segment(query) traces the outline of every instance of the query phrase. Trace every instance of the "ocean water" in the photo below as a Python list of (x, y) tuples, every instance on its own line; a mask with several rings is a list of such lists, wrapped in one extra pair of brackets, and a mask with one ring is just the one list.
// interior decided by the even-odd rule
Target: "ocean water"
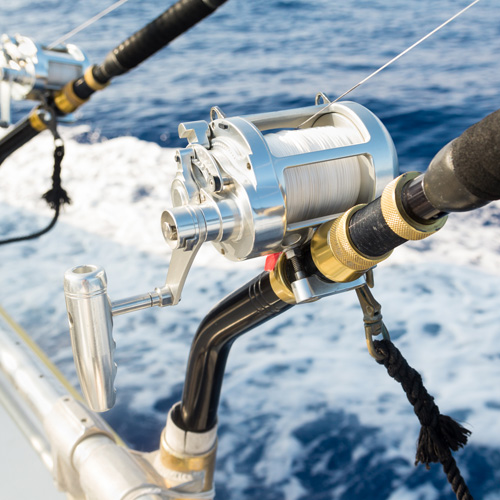
[[(461, 0), (394, 0), (390, 2), (357, 0), (340, 1), (320, 0), (313, 3), (305, 0), (229, 0), (221, 9), (138, 68), (116, 81), (104, 92), (95, 95), (79, 113), (79, 122), (88, 124), (92, 132), (81, 141), (130, 135), (166, 146), (184, 145), (177, 135), (177, 125), (183, 121), (207, 119), (210, 108), (217, 104), (228, 116), (298, 107), (311, 104), (318, 91), (335, 98), (469, 3)], [(483, 1), (352, 94), (350, 98), (368, 107), (384, 121), (395, 141), (404, 168), (425, 168), (436, 149), (467, 127), (498, 107), (499, 70), (495, 60), (499, 52), (500, 28), (496, 22), (498, 7), (494, 0)], [(5, 0), (0, 7), (0, 33), (20, 33), (49, 43), (101, 10), (104, 2), (76, 0)], [(92, 62), (100, 62), (109, 50), (162, 12), (170, 2), (130, 0), (119, 9), (71, 39), (86, 52)]]
[[(76, 383), (62, 293), (62, 275), (67, 268), (83, 263), (103, 264), (108, 274), (110, 296), (115, 299), (148, 291), (163, 283), (170, 255), (159, 230), (159, 214), (170, 205), (169, 185), (174, 175), (173, 149), (184, 146), (176, 134), (179, 122), (207, 119), (211, 106), (218, 105), (230, 116), (310, 105), (319, 90), (335, 98), (466, 5), (462, 0), (381, 1), (230, 0), (219, 11), (91, 100), (76, 115), (76, 124), (62, 128), (66, 144), (63, 179), (73, 201), (54, 230), (40, 240), (0, 248), (0, 303), (42, 346), (72, 382)], [(366, 353), (361, 316), (354, 294), (345, 294), (293, 309), (236, 342), (229, 359), (219, 414), (219, 447), (216, 477), (217, 499), (447, 500), (453, 498), (440, 467), (412, 467), (419, 425), (402, 391)], [(412, 366), (418, 369), (443, 412), (452, 415), (474, 431), (468, 446), (456, 456), (475, 498), (500, 499), (500, 394), (498, 278), (500, 273), (500, 206), (495, 203), (477, 212), (453, 216), (438, 236), (400, 249), (376, 271), (376, 295), (393, 338)], [(500, 10), (495, 0), (483, 1), (348, 97), (374, 111), (386, 125), (396, 145), (402, 170), (425, 169), (436, 152), (470, 125), (500, 107)], [(169, 406), (179, 400), (190, 343), (198, 323), (214, 303), (262, 270), (262, 260), (234, 264), (207, 247), (196, 260), (179, 307), (163, 310), (151, 310), (116, 318), (114, 331), (117, 344), (117, 406), (105, 417), (132, 446), (143, 451), (156, 448)], [(47, 223), (50, 213), (40, 198), (51, 175), (51, 138), (43, 133), (0, 167), (0, 237), (30, 231)], [(20, 33), (49, 43), (104, 8), (102, 1), (6, 0), (0, 4), (0, 32)], [(132, 0), (71, 40), (86, 51), (91, 61), (100, 61), (111, 48), (164, 10), (169, 3)], [(19, 118), (30, 106), (16, 102), (14, 112)]]

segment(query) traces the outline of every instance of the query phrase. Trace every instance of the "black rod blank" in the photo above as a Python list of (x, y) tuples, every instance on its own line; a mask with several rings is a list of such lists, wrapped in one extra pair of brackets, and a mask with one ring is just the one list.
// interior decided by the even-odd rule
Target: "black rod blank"
[(34, 127), (29, 116), (17, 123), (13, 129), (0, 139), (0, 166), (5, 159), (18, 149), (35, 137), (41, 130)]
[[(212, 13), (228, 0), (179, 0), (162, 14), (109, 52), (103, 63), (92, 67), (91, 75), (95, 82), (89, 82), (88, 77), (83, 76), (68, 84), (78, 99), (85, 101), (97, 90), (101, 89), (114, 77), (125, 73), (138, 65), (187, 30)], [(15, 126), (12, 131), (0, 140), (0, 164), (12, 153), (37, 135), (44, 128), (35, 128), (27, 117), (26, 119)], [(57, 108), (57, 113), (62, 115), (67, 114), (67, 110)]]
[(93, 72), (95, 79), (101, 83), (106, 83), (114, 77), (124, 73), (135, 67), (216, 10), (220, 6), (227, 0), (179, 0), (161, 15), (113, 49), (106, 57), (103, 63), (95, 67)]
[(292, 305), (278, 299), (271, 286), (268, 272), (264, 272), (217, 304), (204, 319), (198, 329), (191, 347), (180, 408), (172, 416), (176, 424), (184, 430), (194, 432), (204, 432), (210, 430), (217, 423), (217, 412), (226, 362), (233, 342), (242, 334), (289, 309)]

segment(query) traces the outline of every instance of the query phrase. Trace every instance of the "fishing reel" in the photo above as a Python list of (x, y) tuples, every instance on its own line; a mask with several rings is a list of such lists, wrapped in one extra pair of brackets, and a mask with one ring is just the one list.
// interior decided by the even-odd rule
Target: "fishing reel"
[(0, 89), (1, 125), (5, 127), (11, 124), (11, 101), (28, 99), (41, 101), (51, 94), (55, 95), (68, 83), (82, 76), (89, 63), (85, 54), (76, 46), (72, 44), (49, 47), (42, 45), (27, 37), (18, 35), (12, 38), (5, 34), (0, 38)]
[(218, 108), (211, 109), (211, 123), (202, 121), (180, 124), (180, 137), (188, 138), (190, 145), (176, 155), (178, 170), (172, 188), (173, 208), (162, 214), (162, 228), (165, 239), (172, 248), (185, 248), (198, 239), (212, 242), (221, 254), (232, 260), (243, 260), (299, 246), (311, 237), (314, 228), (357, 204), (370, 202), (393, 177), (397, 170), (396, 152), (389, 135), (379, 120), (363, 106), (355, 103), (342, 103), (316, 107), (242, 117), (227, 118)]
[[(278, 112), (227, 118), (217, 107), (211, 110), (210, 122), (200, 121), (180, 124), (179, 135), (189, 141), (189, 146), (176, 152), (177, 173), (171, 187), (173, 207), (162, 213), (161, 224), (164, 237), (173, 250), (165, 285), (149, 293), (114, 302), (109, 301), (105, 271), (99, 266), (79, 266), (66, 272), (64, 285), (75, 360), (83, 391), (91, 407), (103, 412), (113, 406), (115, 398), (113, 383), (116, 367), (113, 360), (114, 341), (112, 337), (113, 316), (149, 307), (174, 305), (179, 302), (183, 286), (196, 254), (203, 243), (210, 241), (222, 255), (234, 261), (282, 252), (290, 254), (310, 241), (319, 225), (338, 217), (354, 206), (371, 202), (397, 174), (397, 157), (393, 143), (386, 129), (377, 117), (363, 106), (352, 102), (330, 103), (320, 94), (315, 106)], [(298, 303), (358, 287), (365, 282), (364, 275), (343, 284), (305, 275), (296, 281), (291, 300)]]

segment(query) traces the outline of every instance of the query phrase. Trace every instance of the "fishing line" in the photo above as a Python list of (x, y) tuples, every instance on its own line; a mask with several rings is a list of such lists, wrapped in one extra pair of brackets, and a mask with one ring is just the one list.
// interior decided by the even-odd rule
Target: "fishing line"
[(338, 101), (357, 88), (369, 80), (383, 70), (413, 49), (437, 32), (464, 13), (481, 0), (474, 0), (474, 1), (423, 37), (396, 56), (387, 62), (382, 66), (362, 80), (345, 92), (305, 121), (300, 124), (297, 128), (299, 128), (313, 119), (323, 112), (326, 107), (330, 104)]
[(109, 13), (116, 9), (128, 1), (129, 0), (119, 0), (113, 4), (102, 11), (93, 17), (89, 19), (80, 25), (50, 44), (47, 48), (52, 49), (58, 45), (64, 42), (76, 34), (99, 20)]
[[(361, 159), (356, 156), (285, 168), (284, 177), (286, 192), (287, 221), (292, 223), (304, 221), (331, 214), (341, 213), (356, 204), (359, 195), (361, 180)], [(293, 155), (342, 147), (362, 142), (359, 132), (355, 128), (325, 126), (298, 130), (286, 130), (265, 135), (266, 141), (272, 154), (278, 157), (285, 157)]]

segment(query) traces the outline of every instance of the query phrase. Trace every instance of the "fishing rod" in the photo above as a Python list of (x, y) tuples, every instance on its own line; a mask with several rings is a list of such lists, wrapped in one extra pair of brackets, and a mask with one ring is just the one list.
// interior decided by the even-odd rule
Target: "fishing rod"
[(95, 93), (107, 87), (114, 78), (131, 70), (217, 9), (227, 0), (180, 0), (162, 14), (110, 51), (101, 64), (89, 66), (87, 58), (79, 48), (72, 44), (62, 45), (56, 43), (46, 46), (41, 45), (26, 37), (18, 36), (11, 38), (4, 34), (0, 48), (0, 94), (1, 116), (0, 125), (8, 126), (10, 122), (10, 99), (33, 99), (42, 102), (0, 139), (0, 166), (8, 156), (46, 129), (51, 131), (55, 144), (52, 188), (42, 196), (54, 211), (53, 218), (45, 228), (30, 234), (0, 240), (0, 245), (29, 240), (42, 236), (54, 227), (59, 217), (61, 205), (72, 202), (61, 184), (61, 165), (64, 155), (64, 144), (57, 130), (57, 122), (66, 119)]
[[(212, 474), (215, 457), (218, 407), (227, 357), (235, 340), (257, 326), (299, 304), (355, 289), (364, 313), (365, 333), (369, 352), (380, 362), (384, 356), (374, 337), (390, 338), (381, 318), (380, 307), (369, 291), (372, 268), (389, 257), (394, 249), (407, 241), (421, 240), (441, 230), (449, 213), (472, 210), (500, 198), (498, 158), (500, 151), (500, 110), (485, 118), (440, 150), (425, 173), (413, 172), (397, 177), (397, 157), (390, 135), (376, 116), (356, 102), (328, 103), (324, 95), (318, 96), (314, 107), (230, 118), (217, 108), (211, 110), (210, 122), (192, 122), (179, 125), (180, 136), (189, 139), (188, 147), (176, 152), (177, 173), (171, 187), (173, 206), (161, 214), (164, 239), (173, 250), (165, 284), (145, 294), (114, 301), (107, 294), (107, 276), (102, 266), (82, 265), (66, 271), (64, 285), (75, 363), (86, 401), (96, 411), (107, 411), (116, 400), (113, 325), (114, 317), (154, 306), (174, 306), (179, 302), (188, 272), (202, 244), (209, 241), (229, 260), (244, 260), (262, 255), (277, 255), (267, 270), (221, 301), (202, 321), (192, 342), (181, 401), (170, 410), (159, 453), (171, 468), (175, 457), (204, 457), (205, 473)], [(297, 124), (309, 123), (309, 127), (296, 129)], [(188, 442), (197, 442), (196, 447), (186, 447)], [(451, 444), (453, 451), (463, 444)], [(434, 460), (423, 458), (424, 464)]]
[[(172, 186), (172, 199), (180, 204), (162, 214), (163, 235), (173, 251), (165, 286), (148, 293), (113, 302), (107, 298), (107, 282), (104, 270), (98, 266), (79, 266), (65, 273), (65, 290), (74, 347), (83, 389), (95, 410), (105, 411), (114, 404), (114, 363), (112, 353), (112, 317), (155, 306), (172, 306), (179, 302), (184, 283), (201, 241), (211, 241), (225, 258), (243, 260), (261, 255), (280, 253), (280, 257), (265, 280), (259, 277), (252, 296), (266, 295), (265, 290), (272, 289), (275, 296), (255, 305), (255, 312), (266, 318), (267, 305), (278, 314), (293, 305), (364, 286), (366, 273), (391, 255), (393, 250), (407, 241), (424, 239), (440, 230), (446, 222), (448, 213), (473, 210), (500, 198), (500, 177), (498, 167), (500, 147), (500, 110), (490, 115), (444, 147), (436, 156), (425, 173), (406, 173), (384, 184), (397, 165), (392, 143), (383, 126), (366, 108), (354, 103), (331, 103), (321, 114), (311, 132), (334, 132), (340, 122), (345, 130), (348, 117), (352, 120), (351, 127), (365, 126), (365, 142), (278, 157), (262, 149), (274, 134), (262, 135), (258, 129), (285, 127), (315, 112), (318, 106), (291, 111), (232, 118), (216, 118), (206, 128), (214, 135), (205, 147), (192, 136), (190, 146), (177, 153), (184, 161)], [(346, 190), (357, 184), (356, 196), (342, 205), (322, 206), (321, 193), (314, 181), (315, 168), (320, 164), (327, 171), (321, 181), (342, 171), (338, 160), (350, 158), (358, 169), (366, 168), (365, 176), (336, 178), (340, 190)], [(303, 199), (313, 193), (320, 211), (298, 221), (288, 219), (292, 205), (304, 210)], [(227, 322), (239, 332), (255, 325), (246, 314), (241, 314), (248, 322), (236, 327), (238, 315), (232, 306), (220, 306), (221, 315), (231, 315)], [(294, 192), (286, 169), (301, 169), (306, 173), (300, 179), (300, 191)], [(217, 164), (221, 183), (216, 191), (207, 189), (212, 183), (208, 171)], [(203, 329), (226, 329), (210, 314)], [(93, 351), (95, 346), (104, 346), (111, 351), (104, 356)], [(249, 149), (242, 154), (241, 147), (244, 138)], [(104, 360), (96, 371), (95, 358)], [(200, 397), (208, 391), (193, 390)], [(296, 131), (295, 141), (305, 131)], [(385, 148), (379, 143), (382, 137), (386, 140)], [(260, 215), (270, 219), (266, 226)], [(86, 310), (88, 300), (94, 305)], [(187, 372), (202, 373), (195, 368)], [(190, 171), (184, 170), (189, 161)], [(181, 131), (189, 126), (181, 124)], [(255, 219), (247, 219), (250, 212)]]
[[(264, 255), (275, 255), (268, 269), (222, 301), (203, 320), (192, 343), (182, 398), (170, 411), (155, 465), (175, 486), (198, 472), (205, 473), (199, 490), (190, 490), (189, 498), (212, 498), (216, 444), (218, 406), (226, 363), (232, 345), (239, 336), (296, 305), (346, 291), (356, 290), (364, 313), (365, 331), (370, 353), (381, 361), (383, 349), (372, 341), (375, 336), (389, 337), (381, 319), (380, 308), (369, 291), (372, 269), (405, 241), (422, 239), (440, 230), (450, 212), (470, 210), (500, 198), (498, 175), (500, 112), (494, 113), (444, 148), (436, 157), (425, 174), (409, 173), (392, 180), (398, 174), (397, 156), (390, 135), (377, 117), (358, 103), (331, 102), (319, 94), (315, 106), (279, 112), (228, 118), (218, 107), (211, 110), (209, 122), (199, 121), (179, 125), (180, 136), (188, 140), (188, 147), (176, 152), (177, 174), (172, 186), (173, 206), (162, 213), (162, 232), (173, 251), (165, 284), (151, 292), (112, 302), (107, 293), (107, 278), (101, 266), (80, 265), (66, 272), (64, 285), (73, 350), (81, 386), (91, 409), (102, 412), (112, 407), (116, 399), (113, 324), (115, 316), (154, 306), (173, 306), (178, 303), (191, 266), (202, 244), (211, 241), (223, 256), (236, 261)], [(111, 57), (110, 72), (122, 70)], [(84, 78), (80, 88), (90, 87)]]
[(58, 120), (73, 112), (87, 101), (94, 93), (103, 89), (116, 77), (124, 74), (137, 66), (219, 8), (227, 0), (179, 0), (146, 26), (133, 34), (109, 52), (102, 63), (89, 66), (86, 56), (75, 45), (48, 47), (37, 44), (27, 37), (3, 38), (0, 53), (0, 79), (2, 91), (2, 103), (3, 121), (10, 120), (10, 99), (39, 99), (43, 96), (49, 106), (38, 106), (34, 109), (0, 140), (0, 164), (11, 154), (48, 127), (52, 112)]

